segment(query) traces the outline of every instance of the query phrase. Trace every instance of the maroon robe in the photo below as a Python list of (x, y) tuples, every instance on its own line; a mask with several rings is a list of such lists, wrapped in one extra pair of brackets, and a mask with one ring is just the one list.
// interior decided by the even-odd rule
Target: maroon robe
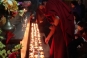
[(58, 0), (48, 0), (46, 7), (47, 11), (47, 14), (51, 13), (49, 14), (56, 14), (54, 15), (59, 16), (60, 20), (59, 18), (59, 23), (57, 27), (56, 28), (55, 32), (53, 36), (52, 43), (50, 51), (50, 55), (51, 57), (49, 58), (68, 58), (67, 47), (69, 43), (74, 37), (74, 19), (72, 14), (71, 11), (67, 5), (65, 5), (62, 1)]

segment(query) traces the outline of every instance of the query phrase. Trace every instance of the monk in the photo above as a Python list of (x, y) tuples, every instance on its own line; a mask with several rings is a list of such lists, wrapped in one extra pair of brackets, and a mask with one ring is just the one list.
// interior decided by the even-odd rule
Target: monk
[(51, 24), (50, 28), (49, 26), (50, 31), (48, 35), (45, 40), (45, 43), (48, 44), (48, 43), (52, 36), (52, 42), (50, 50), (50, 58), (68, 58), (68, 52), (67, 47), (68, 49), (68, 45), (72, 40), (73, 38), (74, 40), (74, 17), (71, 12), (71, 11), (67, 5), (60, 0), (48, 0), (47, 4), (46, 5), (46, 11), (47, 11), (45, 16), (49, 19), (48, 20)]

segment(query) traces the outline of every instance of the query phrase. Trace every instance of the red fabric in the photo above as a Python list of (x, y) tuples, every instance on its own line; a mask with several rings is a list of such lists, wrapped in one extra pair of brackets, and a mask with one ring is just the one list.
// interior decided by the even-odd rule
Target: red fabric
[(68, 58), (67, 53), (67, 47), (69, 43), (70, 41), (71, 43), (71, 41), (74, 37), (74, 19), (72, 13), (71, 15), (71, 11), (68, 6), (64, 4), (61, 0), (48, 0), (46, 7), (47, 13), (45, 14), (50, 14), (59, 16), (60, 20), (60, 21), (57, 27), (56, 28), (55, 32), (53, 36), (52, 43), (50, 51), (50, 55), (51, 57), (49, 58)]
[(14, 35), (12, 32), (8, 31), (7, 34), (7, 36), (6, 45), (9, 41)]

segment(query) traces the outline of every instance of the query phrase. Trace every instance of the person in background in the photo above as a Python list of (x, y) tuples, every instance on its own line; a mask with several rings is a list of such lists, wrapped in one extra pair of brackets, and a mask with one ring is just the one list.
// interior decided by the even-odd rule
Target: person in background
[(48, 0), (42, 0), (42, 5), (46, 6), (46, 4)]
[(75, 39), (79, 38), (83, 38), (84, 42), (87, 42), (87, 35), (86, 37), (87, 33), (87, 23), (82, 21), (80, 21), (79, 23), (78, 21), (77, 27), (77, 31), (75, 35)]
[(41, 33), (43, 33), (43, 28), (45, 25), (45, 21), (44, 23), (45, 19), (45, 14), (44, 16), (45, 12), (46, 12), (43, 4), (40, 4), (37, 9), (36, 12), (36, 22), (38, 23), (39, 27)]
[(74, 15), (74, 16), (78, 17), (78, 21), (77, 19), (76, 22), (83, 20), (81, 18), (81, 8), (78, 3), (77, 1), (71, 1), (71, 8)]
[(80, 20), (81, 19), (77, 13), (78, 12), (73, 12), (74, 17), (74, 21), (76, 22), (76, 25)]
[(44, 14), (44, 8), (42, 4), (40, 4), (37, 9), (36, 14), (36, 22), (38, 23), (40, 30), (40, 32), (44, 32), (42, 31), (43, 29), (43, 25), (44, 25), (43, 21), (45, 17)]
[[(46, 11), (47, 11), (45, 16), (49, 19), (48, 20), (51, 24), (50, 29), (49, 27), (50, 31), (48, 35), (45, 40), (45, 43), (48, 44), (49, 40), (52, 39), (52, 42), (50, 50), (50, 57), (48, 58), (68, 58), (68, 52), (67, 48), (69, 43), (71, 42), (74, 37), (74, 18), (72, 14), (70, 9), (69, 8), (66, 4), (61, 1), (63, 0), (48, 0), (47, 4), (46, 5)], [(53, 38), (50, 37), (54, 36), (53, 37)]]
[(79, 21), (79, 17), (77, 13), (76, 12), (72, 13), (74, 14), (74, 19), (75, 31), (75, 35), (77, 31), (77, 24)]
[(78, 0), (78, 3), (81, 8), (81, 18), (84, 19), (85, 15), (85, 5), (83, 4), (83, 0)]
[[(43, 3), (39, 5), (36, 12), (36, 20), (38, 24), (40, 31), (40, 32), (45, 34), (45, 36), (46, 38), (49, 33), (50, 29), (49, 28), (50, 24), (45, 16), (46, 10), (45, 5), (47, 1), (45, 0), (42, 2)], [(49, 41), (49, 46), (51, 46), (51, 44), (52, 40)], [(45, 4), (44, 5), (44, 3), (45, 3)], [(48, 23), (49, 23), (49, 24), (48, 25)]]
[[(77, 31), (75, 35), (75, 39), (73, 39), (71, 43), (69, 45), (69, 52), (70, 58), (77, 58), (81, 56), (80, 54), (79, 56), (78, 49), (78, 48), (82, 48), (85, 42), (86, 44), (87, 42), (87, 30), (86, 32), (87, 28), (87, 23), (80, 21), (79, 23), (78, 21), (77, 27)], [(82, 52), (84, 52), (83, 50)]]
[(84, 41), (82, 37), (83, 29), (84, 23), (82, 22), (78, 22), (75, 34), (75, 37), (69, 45), (69, 54), (70, 58), (78, 58), (78, 56), (77, 47), (83, 43), (84, 43)]
[[(46, 36), (47, 37), (50, 31), (49, 26), (52, 24), (48, 24), (49, 22), (47, 17), (46, 19), (46, 15), (44, 20), (47, 20), (45, 21), (46, 23), (45, 24), (47, 27), (46, 31), (44, 28), (45, 37)], [(44, 11), (45, 14), (44, 15), (46, 14), (46, 5), (48, 1), (49, 0), (42, 0), (42, 4), (44, 8), (45, 13)], [(49, 47), (51, 47), (52, 41), (52, 39), (50, 39), (48, 43), (49, 45)], [(52, 37), (51, 36), (51, 38), (52, 38)]]

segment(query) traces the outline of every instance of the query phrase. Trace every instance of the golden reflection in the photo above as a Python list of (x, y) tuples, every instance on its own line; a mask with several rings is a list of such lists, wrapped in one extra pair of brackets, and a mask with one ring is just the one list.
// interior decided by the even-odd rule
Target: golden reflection
[(44, 58), (44, 54), (42, 46), (41, 38), (40, 34), (37, 23), (32, 23), (31, 26), (31, 30), (30, 43), (29, 56), (29, 58)]

